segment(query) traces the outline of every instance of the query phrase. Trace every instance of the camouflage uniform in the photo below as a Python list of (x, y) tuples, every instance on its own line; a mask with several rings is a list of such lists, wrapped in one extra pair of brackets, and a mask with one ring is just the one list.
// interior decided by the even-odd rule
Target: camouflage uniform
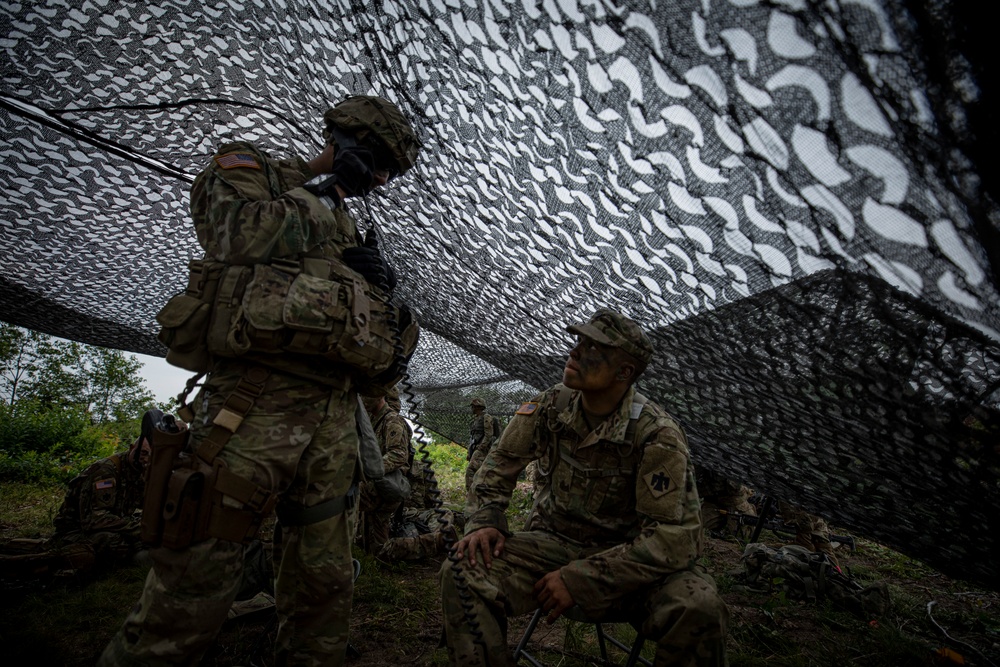
[(432, 494), (432, 487), (437, 488), (437, 480), (431, 465), (421, 460), (419, 451), (414, 453), (408, 476), (411, 486), (411, 493), (403, 504), (403, 509), (420, 511), (434, 508), (436, 504), (435, 498)]
[(128, 461), (128, 452), (123, 452), (93, 463), (70, 482), (65, 498), (54, 519), (55, 533), (51, 538), (40, 540), (11, 540), (0, 548), (9, 555), (0, 556), (0, 561), (8, 573), (39, 574), (55, 570), (85, 572), (98, 565), (126, 561), (141, 549), (137, 512), (141, 507), (144, 486), (142, 469)]
[[(495, 527), (508, 536), (501, 555), (488, 571), (463, 559), (460, 573), (472, 594), (471, 607), (486, 646), (486, 664), (500, 667), (513, 664), (505, 636), (505, 617), (528, 613), (539, 607), (532, 588), (543, 575), (558, 569), (576, 604), (589, 616), (598, 617), (617, 611), (628, 612), (645, 634), (657, 641), (656, 665), (725, 665), (725, 639), (728, 611), (715, 589), (714, 582), (695, 565), (702, 549), (699, 499), (686, 439), (678, 424), (656, 405), (647, 401), (639, 415), (633, 442), (624, 442), (635, 391), (630, 387), (617, 410), (591, 431), (585, 421), (577, 391), (566, 408), (550, 419), (548, 413), (563, 387), (559, 384), (520, 408), (476, 475), (469, 498), (466, 535), (483, 527)], [(484, 664), (468, 623), (454, 577), (459, 570), (446, 560), (441, 571), (444, 620), (452, 665)], [(505, 512), (519, 473), (536, 458), (540, 464), (534, 506), (521, 533), (508, 533)]]
[(825, 553), (834, 565), (840, 567), (830, 539), (830, 532), (825, 520), (818, 516), (810, 514), (783, 501), (779, 501), (778, 510), (783, 523), (796, 525), (797, 531), (793, 544), (801, 546), (811, 551)]
[[(753, 491), (744, 485), (732, 481), (714, 472), (704, 468), (697, 468), (697, 484), (701, 495), (703, 527), (705, 531), (718, 531), (726, 527), (728, 520), (727, 515), (731, 513), (740, 513), (756, 517), (756, 511), (749, 499)], [(731, 530), (735, 526), (729, 526)]]
[(470, 429), (470, 446), (469, 461), (465, 476), (466, 490), (469, 490), (474, 476), (481, 466), (488, 452), (499, 436), (498, 420), (484, 411), (480, 414), (473, 417)]
[[(190, 446), (197, 451), (225, 400), (251, 368), (266, 365), (271, 370), (262, 393), (218, 456), (236, 474), (279, 493), (281, 503), (309, 507), (346, 495), (354, 482), (358, 444), (355, 422), (357, 395), (352, 379), (339, 367), (314, 356), (248, 354), (242, 360), (216, 359), (204, 385), (194, 402), (195, 416), (191, 425)], [(354, 221), (343, 206), (331, 210), (301, 186), (315, 175), (303, 159), (273, 160), (247, 142), (224, 145), (209, 167), (198, 176), (192, 189), (191, 207), (199, 241), (210, 259), (248, 265), (304, 255), (339, 258), (345, 248), (361, 243)], [(183, 550), (154, 549), (151, 554), (154, 565), (140, 600), (101, 657), (99, 665), (195, 664), (217, 633), (240, 586), (244, 545), (212, 538)], [(275, 660), (282, 664), (341, 664), (346, 650), (353, 585), (353, 571), (350, 547), (353, 528), (344, 512), (313, 524), (277, 529), (274, 538), (275, 588), (279, 624)]]
[(399, 522), (400, 527), (384, 544), (378, 555), (380, 559), (391, 562), (405, 560), (420, 560), (444, 553), (446, 544), (445, 534), (441, 527), (441, 519), (447, 524), (453, 543), (455, 539), (455, 514), (448, 510), (441, 510), (443, 517), (439, 516), (438, 510), (430, 508), (422, 510), (405, 509)]
[[(376, 413), (371, 415), (372, 424), (381, 450), (384, 472), (388, 474), (396, 470), (402, 470), (405, 475), (409, 470), (411, 430), (405, 419), (386, 402)], [(361, 487), (359, 530), (359, 540), (367, 553), (377, 553), (390, 537), (390, 521), (402, 502), (387, 502), (380, 497), (373, 483), (365, 482)]]

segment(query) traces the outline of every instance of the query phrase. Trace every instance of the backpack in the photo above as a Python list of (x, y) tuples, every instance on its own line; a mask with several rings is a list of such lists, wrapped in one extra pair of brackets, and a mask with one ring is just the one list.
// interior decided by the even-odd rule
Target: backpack
[(865, 617), (883, 615), (889, 608), (888, 590), (884, 582), (863, 586), (848, 575), (835, 569), (825, 554), (811, 551), (797, 545), (788, 545), (775, 549), (759, 543), (747, 544), (741, 559), (745, 570), (739, 577), (747, 590), (765, 593), (784, 592), (792, 599), (810, 602), (830, 601), (834, 607)]

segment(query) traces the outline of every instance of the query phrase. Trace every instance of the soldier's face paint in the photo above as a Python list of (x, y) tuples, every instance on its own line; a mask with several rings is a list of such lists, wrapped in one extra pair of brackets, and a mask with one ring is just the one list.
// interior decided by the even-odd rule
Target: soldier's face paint
[(598, 343), (592, 339), (582, 336), (578, 336), (577, 343), (571, 350), (564, 369), (563, 384), (571, 389), (586, 391), (598, 391), (608, 389), (614, 385), (618, 365), (616, 361), (616, 348)]

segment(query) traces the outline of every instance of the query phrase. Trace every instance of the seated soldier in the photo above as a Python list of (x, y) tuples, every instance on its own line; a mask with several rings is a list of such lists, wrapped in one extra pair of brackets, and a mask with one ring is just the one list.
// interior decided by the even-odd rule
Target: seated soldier
[[(506, 639), (507, 617), (543, 609), (551, 623), (573, 606), (594, 620), (612, 614), (625, 616), (657, 645), (655, 665), (704, 666), (726, 665), (726, 632), (729, 613), (712, 580), (697, 564), (703, 543), (698, 493), (686, 438), (679, 425), (665, 411), (635, 391), (633, 384), (652, 358), (652, 345), (637, 323), (611, 310), (599, 309), (588, 322), (567, 328), (578, 337), (565, 365), (562, 382), (521, 406), (475, 476), (468, 496), (465, 535), (455, 547), (456, 563), (445, 559), (440, 574), (445, 631), (451, 665), (511, 666), (514, 660)], [(518, 476), (533, 459), (539, 462), (534, 505), (521, 532), (510, 533), (505, 516)]]
[[(0, 556), (5, 573), (27, 575), (59, 574), (63, 575), (82, 574), (97, 568), (130, 561), (141, 551), (139, 520), (143, 498), (144, 485), (143, 474), (150, 457), (150, 442), (141, 434), (127, 450), (95, 462), (70, 482), (65, 498), (54, 520), (55, 532), (52, 537), (40, 540), (11, 540), (0, 547), (6, 555)], [(175, 419), (157, 410), (150, 410), (143, 416), (144, 434), (146, 422), (157, 423)]]
[(462, 530), (464, 523), (464, 515), (447, 510), (439, 511), (433, 508), (418, 510), (411, 508), (405, 508), (400, 519), (391, 536), (382, 547), (378, 555), (380, 559), (388, 562), (403, 561), (416, 561), (446, 553), (448, 541), (445, 536), (451, 533), (453, 543), (458, 532)]

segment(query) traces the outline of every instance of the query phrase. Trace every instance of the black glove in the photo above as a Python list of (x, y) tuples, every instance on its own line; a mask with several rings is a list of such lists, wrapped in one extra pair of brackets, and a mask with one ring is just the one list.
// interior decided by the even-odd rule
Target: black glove
[(346, 248), (343, 252), (343, 260), (348, 266), (362, 275), (370, 284), (378, 286), (389, 293), (396, 287), (396, 277), (392, 269), (381, 254), (377, 246), (377, 241), (374, 230), (369, 230), (362, 246)]
[(332, 172), (341, 188), (349, 196), (363, 195), (372, 189), (375, 169), (373, 153), (367, 148), (356, 146), (338, 149), (335, 155)]
[(333, 207), (340, 206), (341, 198), (335, 187), (339, 185), (344, 192), (346, 196), (362, 195), (369, 191), (373, 185), (374, 161), (373, 155), (369, 149), (356, 146), (337, 150), (332, 167), (332, 173), (322, 175), (307, 182), (304, 187), (308, 191), (316, 196), (321, 198), (325, 197), (331, 199)]

